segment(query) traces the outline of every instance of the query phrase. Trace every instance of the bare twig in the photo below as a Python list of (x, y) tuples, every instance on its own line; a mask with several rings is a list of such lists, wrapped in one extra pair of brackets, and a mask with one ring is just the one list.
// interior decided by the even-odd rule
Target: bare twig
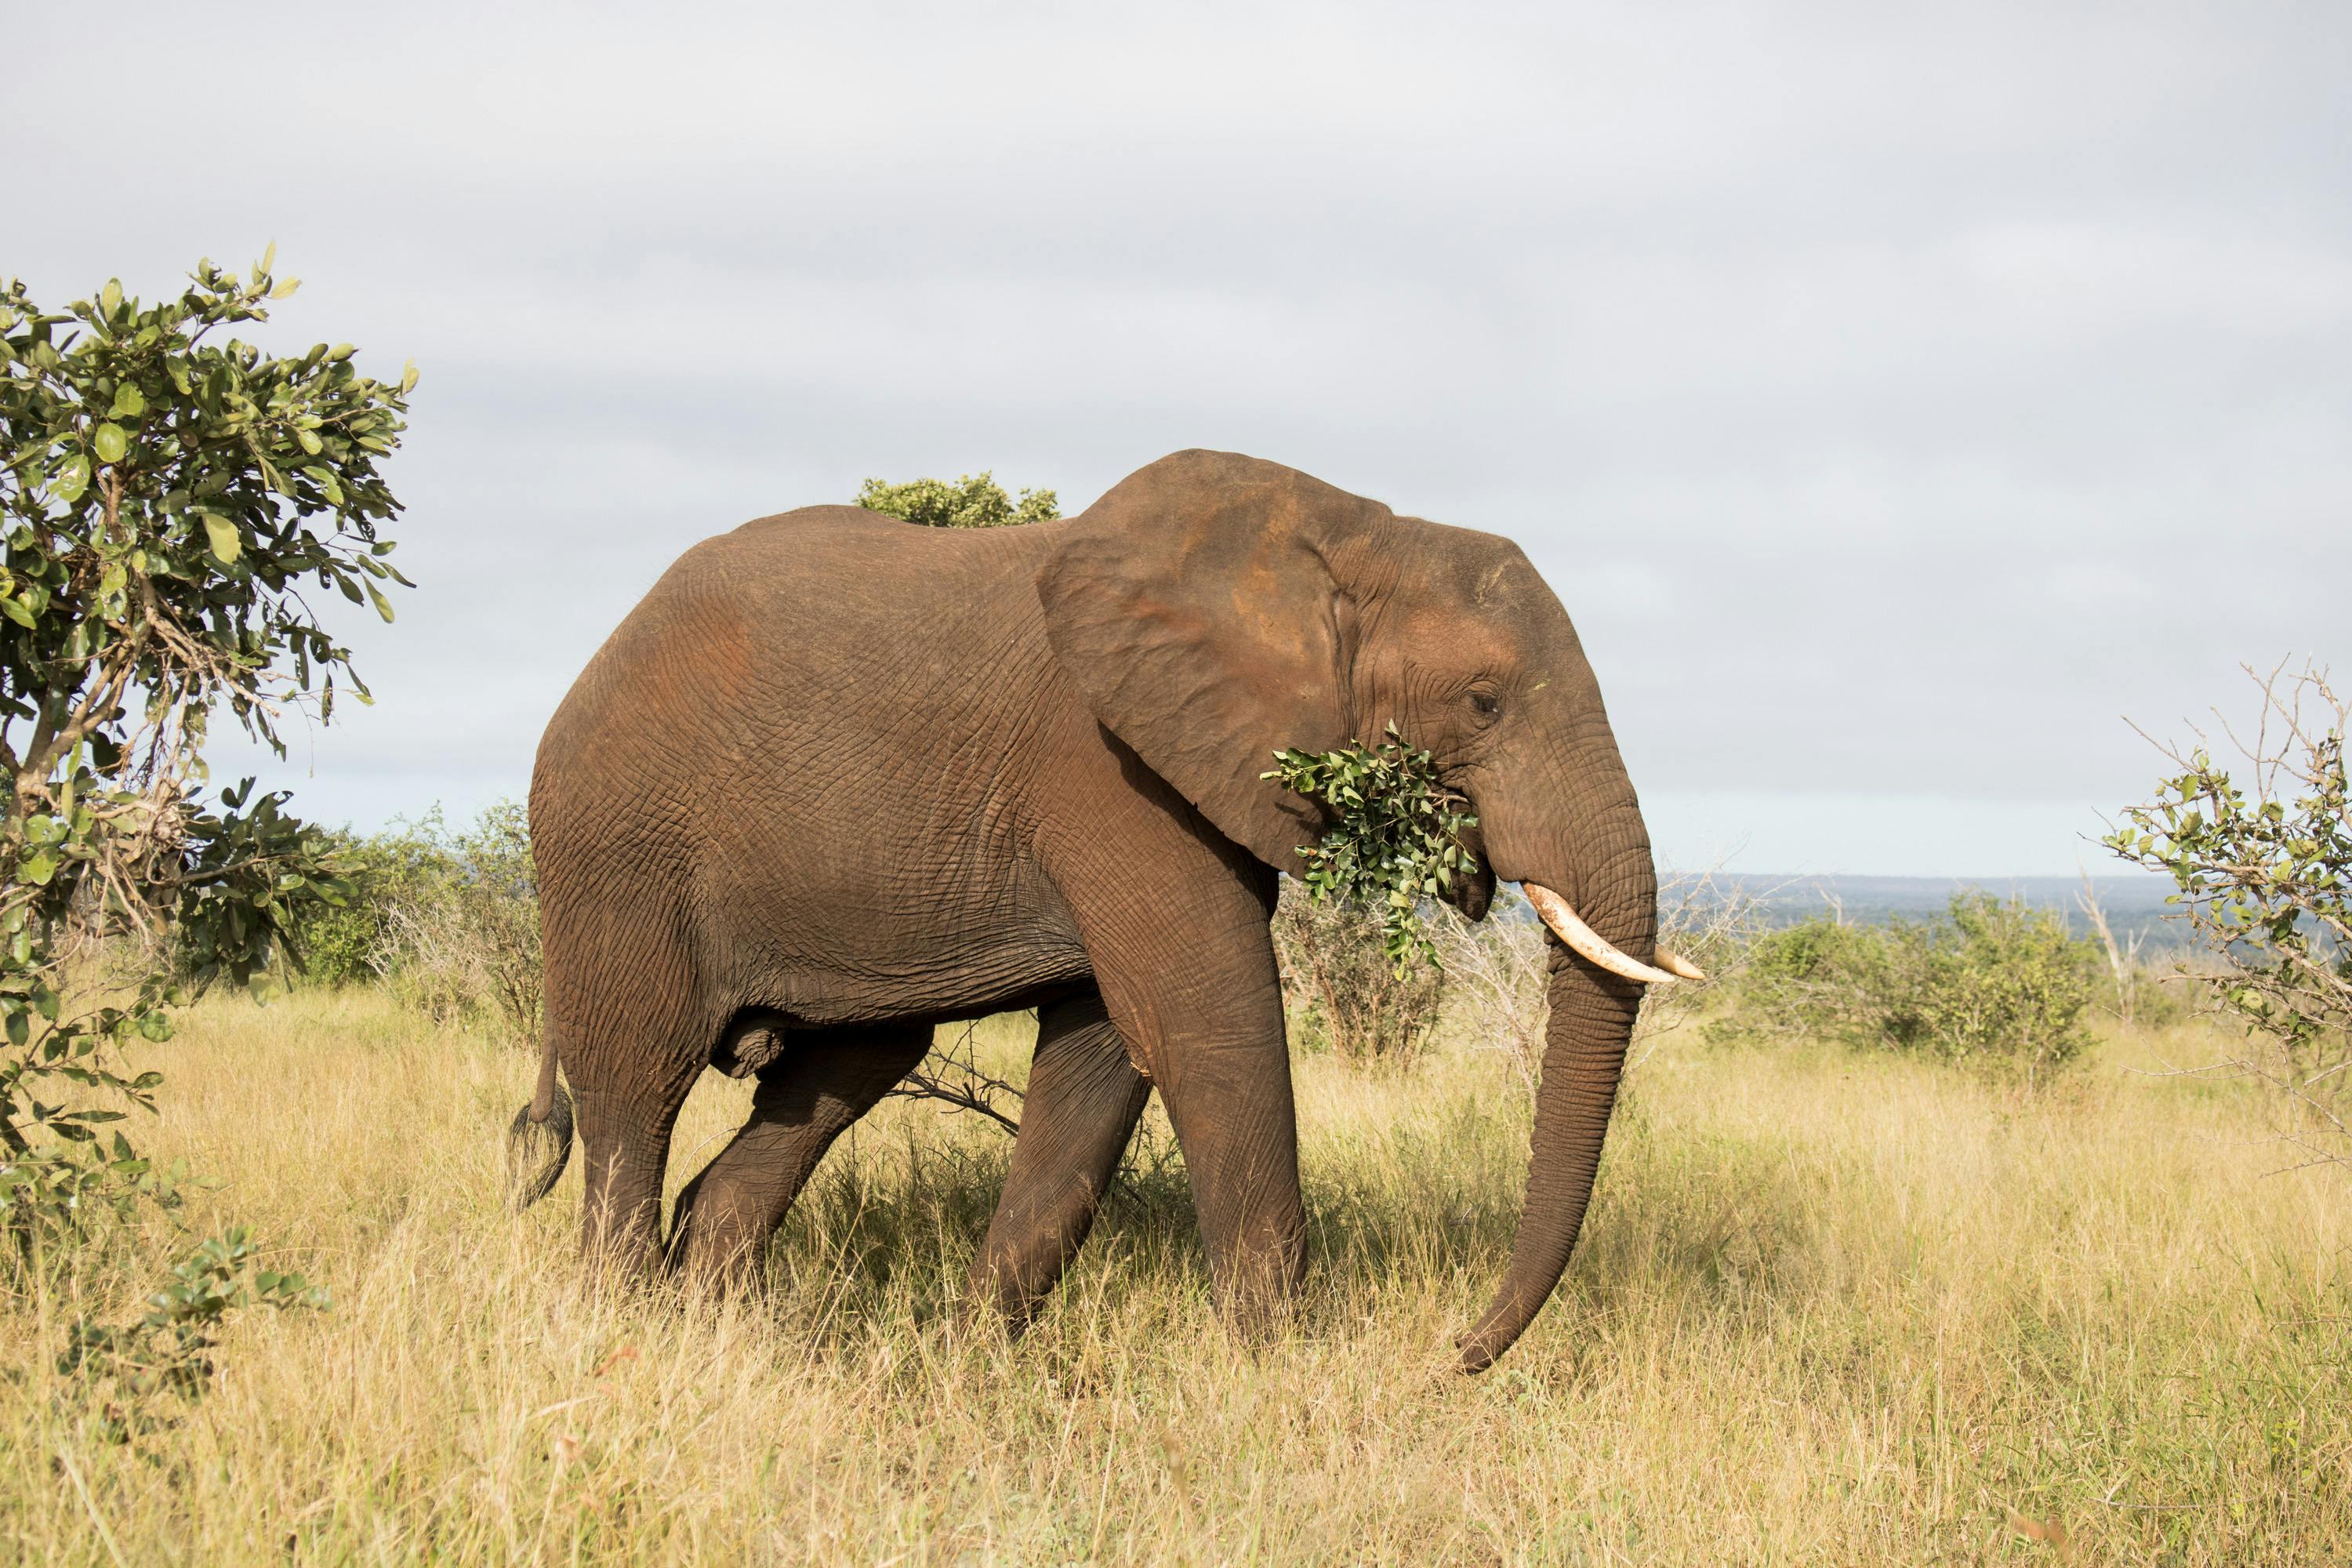
[[(978, 1021), (968, 1022), (954, 1043), (944, 1049), (935, 1047), (914, 1069), (884, 1097), (937, 1101), (945, 1114), (969, 1110), (992, 1121), (1009, 1133), (1019, 1133), (1017, 1109), (1024, 1098), (1022, 1090), (977, 1066), (975, 1044)], [(1009, 1112), (1004, 1102), (1010, 1101), (1013, 1110)]]

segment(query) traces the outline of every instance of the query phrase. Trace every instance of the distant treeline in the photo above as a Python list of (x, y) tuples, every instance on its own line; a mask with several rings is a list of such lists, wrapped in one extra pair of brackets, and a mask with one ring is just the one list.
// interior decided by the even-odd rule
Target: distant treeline
[(2061, 913), (2073, 932), (2088, 936), (2093, 931), (2082, 902), (2087, 887), (2120, 942), (2138, 936), (2143, 951), (2188, 945), (2193, 935), (2182, 922), (2166, 918), (2172, 909), (2165, 900), (2175, 886), (2167, 879), (2147, 876), (1959, 878), (1776, 875), (1753, 873), (1717, 873), (1706, 879), (1719, 897), (1750, 903), (1766, 922), (1790, 926), (1823, 914), (1856, 924), (1879, 925), (1898, 918), (1916, 922), (1944, 914), (1955, 895), (1971, 889)]

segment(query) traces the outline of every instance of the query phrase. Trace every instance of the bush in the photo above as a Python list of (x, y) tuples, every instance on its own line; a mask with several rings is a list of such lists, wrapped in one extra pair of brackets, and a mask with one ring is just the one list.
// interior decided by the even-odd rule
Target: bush
[(330, 1294), (298, 1273), (282, 1273), (260, 1267), (260, 1252), (244, 1227), (231, 1227), (225, 1236), (206, 1239), (173, 1270), (173, 1278), (147, 1298), (148, 1312), (129, 1325), (101, 1325), (81, 1318), (71, 1327), (57, 1368), (98, 1406), (97, 1428), (109, 1441), (124, 1444), (174, 1422), (173, 1409), (200, 1400), (211, 1386), (220, 1331), (230, 1313), (245, 1308), (329, 1310)]
[(295, 931), (305, 979), (314, 984), (383, 984), (396, 997), (437, 1023), (485, 1023), (525, 1036), (536, 1035), (541, 1013), (541, 961), (538, 905), (526, 811), (520, 803), (501, 802), (486, 808), (467, 828), (451, 829), (439, 808), (374, 836), (344, 831), (335, 836), (335, 851), (359, 890), (343, 907), (311, 911)]
[(865, 479), (853, 501), (856, 506), (928, 527), (985, 528), (1052, 521), (1059, 517), (1057, 496), (1053, 489), (1022, 489), (1016, 501), (984, 470), (979, 474), (962, 476), (953, 482), (927, 478), (894, 484), (875, 477)]
[(1401, 961), (1392, 952), (1389, 923), (1380, 912), (1349, 897), (1312, 898), (1299, 882), (1286, 878), (1272, 928), (1296, 1037), (1306, 1049), (1329, 1051), (1351, 1062), (1402, 1065), (1416, 1057), (1437, 1020), (1444, 987), (1444, 972), (1418, 951), (1407, 951)]
[(396, 997), (439, 1023), (485, 1023), (525, 1037), (537, 1037), (541, 1012), (541, 958), (536, 884), (525, 807), (509, 800), (488, 807), (469, 828), (452, 833), (444, 828), (437, 810), (407, 832), (431, 857), (418, 873), (393, 885), (400, 893), (384, 903), (377, 967)]
[(2041, 1076), (2076, 1060), (2090, 1042), (2083, 1016), (2089, 1004), (2096, 957), (2088, 942), (2071, 934), (2058, 912), (1972, 890), (1955, 895), (1946, 915), (1921, 923), (1897, 919), (1884, 926), (1847, 925), (1822, 916), (1759, 937), (1749, 952), (1737, 1015), (1719, 1027), (1734, 1032), (1810, 1034), (1844, 1041), (1857, 1047), (1902, 1051), (1982, 1068)]
[(2246, 1053), (2223, 1067), (2267, 1084), (2282, 1100), (2281, 1136), (2315, 1159), (2352, 1166), (2352, 1125), (2341, 1102), (2352, 1057), (2352, 781), (2348, 783), (2344, 745), (2352, 723), (2352, 700), (2337, 696), (2326, 671), (2309, 667), (2290, 677), (2281, 666), (2267, 677), (2247, 670), (2261, 692), (2261, 715), (2251, 743), (2241, 742), (2242, 765), (2223, 765), (2205, 745), (2164, 749), (2178, 773), (2161, 781), (2151, 801), (2128, 807), (2106, 846), (2128, 861), (2172, 877), (2179, 918), (2205, 947), (2206, 966), (2192, 975), (2216, 1006), (2245, 1026)]
[(324, 835), (328, 847), (355, 890), (343, 904), (309, 906), (293, 926), (289, 944), (302, 981), (338, 988), (351, 984), (372, 984), (382, 978), (389, 952), (393, 911), (429, 901), (454, 872), (447, 837), (436, 808), (418, 825), (402, 825), (383, 834), (364, 835), (346, 827)]

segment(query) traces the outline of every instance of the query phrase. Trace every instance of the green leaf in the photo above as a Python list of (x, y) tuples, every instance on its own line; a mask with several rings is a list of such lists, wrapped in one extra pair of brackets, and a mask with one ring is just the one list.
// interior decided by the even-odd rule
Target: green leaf
[(394, 619), (394, 608), (387, 598), (369, 581), (363, 584), (366, 592), (383, 620), (391, 624)]
[(51, 496), (59, 504), (71, 506), (77, 503), (87, 490), (90, 476), (90, 465), (87, 456), (76, 452), (53, 469), (48, 488)]
[(205, 513), (202, 520), (213, 554), (224, 563), (234, 563), (239, 557), (242, 548), (239, 531), (233, 521), (211, 513)]
[(118, 385), (110, 410), (110, 416), (117, 419), (136, 418), (145, 412), (147, 405), (143, 395), (134, 384), (124, 382)]
[(127, 448), (127, 435), (119, 425), (109, 422), (100, 425), (92, 434), (92, 447), (100, 461), (110, 464), (120, 462)]

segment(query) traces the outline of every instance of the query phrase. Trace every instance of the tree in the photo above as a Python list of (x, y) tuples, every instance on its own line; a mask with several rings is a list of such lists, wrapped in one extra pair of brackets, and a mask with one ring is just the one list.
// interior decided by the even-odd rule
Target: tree
[(376, 530), (400, 510), (377, 468), (397, 447), (415, 367), (392, 385), (359, 374), (348, 343), (280, 359), (216, 333), (294, 294), (298, 279), (275, 280), (267, 255), (245, 280), (204, 261), (179, 297), (146, 305), (114, 282), (58, 314), (41, 310), (16, 279), (0, 289), (0, 763), (7, 780), (0, 828), (0, 1214), (21, 1242), (84, 1226), (101, 1209), (123, 1210), (158, 1178), (117, 1129), (105, 1142), (97, 1129), (152, 1102), (159, 1074), (128, 1072), (118, 1047), (167, 1038), (182, 984), (256, 980), (280, 952), (300, 905), (350, 893), (320, 837), (247, 780), (205, 801), (202, 744), (218, 708), (283, 756), (278, 724), (288, 706), (309, 703), (331, 720), (339, 683), (363, 702), (368, 693), (304, 592), (331, 589), (392, 619), (380, 583), (403, 583)]
[(895, 484), (872, 477), (863, 482), (854, 502), (857, 506), (922, 525), (939, 527), (985, 528), (1051, 521), (1060, 516), (1056, 493), (1050, 489), (1022, 489), (1016, 503), (985, 469), (979, 474), (962, 476), (953, 482), (928, 478)]
[(2229, 736), (2247, 765), (2236, 772), (2216, 761), (2202, 734), (2192, 747), (2158, 744), (2179, 772), (2160, 781), (2152, 801), (2128, 807), (2105, 844), (2124, 859), (2172, 877), (2180, 916), (2221, 963), (2202, 976), (2218, 1005), (2247, 1026), (2248, 1054), (2221, 1067), (2265, 1081), (2279, 1093), (2289, 1112), (2280, 1134), (2315, 1159), (2352, 1163), (2352, 1130), (2341, 1110), (2341, 1085), (2352, 1060), (2352, 790), (2347, 790), (2345, 742), (2352, 704), (2336, 694), (2326, 671), (2309, 667), (2291, 677), (2282, 664), (2266, 677), (2247, 668), (2261, 693), (2261, 715), (2252, 741)]

